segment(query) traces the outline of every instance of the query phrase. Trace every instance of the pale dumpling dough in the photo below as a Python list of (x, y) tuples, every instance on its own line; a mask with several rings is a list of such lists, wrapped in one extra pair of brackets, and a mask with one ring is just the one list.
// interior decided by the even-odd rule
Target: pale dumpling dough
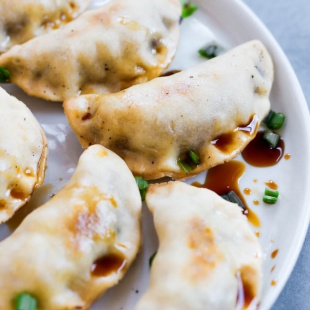
[(1, 14), (0, 19), (0, 54), (8, 50), (13, 46), (17, 44), (21, 44), (37, 36), (41, 35), (59, 27), (64, 24), (69, 22), (83, 12), (87, 7), (90, 1), (88, 0), (5, 0), (0, 0), (0, 10)]
[(33, 191), (43, 183), (45, 175), (47, 155), (47, 140), (43, 131), (34, 116), (25, 104), (14, 97), (9, 95), (5, 90), (0, 87), (0, 188), (0, 223), (6, 221), (13, 216), (13, 214), (29, 200)]
[(240, 309), (250, 308), (255, 310), (259, 301), (262, 279), (262, 252), (256, 236), (251, 230), (246, 217), (238, 205), (228, 202), (210, 190), (202, 188), (197, 188), (178, 181), (150, 186), (146, 196), (146, 202), (154, 217), (155, 228), (159, 239), (159, 248), (151, 266), (149, 286), (134, 310), (235, 310), (238, 302)]
[[(273, 65), (269, 54), (260, 41), (251, 41), (229, 51), (223, 55), (171, 76), (161, 77), (140, 85), (135, 86), (114, 94), (78, 96), (64, 102), (65, 113), (73, 130), (84, 147), (99, 143), (109, 148), (121, 156), (135, 175), (140, 175), (147, 179), (153, 179), (169, 176), (175, 178), (186, 178), (236, 157), (250, 141), (254, 138), (260, 123), (270, 109), (269, 95), (273, 81)], [(185, 173), (176, 162), (190, 150), (195, 151), (200, 159), (200, 164), (189, 173)]]
[(28, 293), (36, 298), (40, 309), (48, 310), (81, 309), (89, 309), (91, 303), (110, 287), (118, 283), (132, 263), (139, 249), (141, 236), (140, 227), (141, 200), (138, 188), (134, 178), (124, 162), (117, 155), (101, 146), (96, 145), (89, 148), (81, 156), (74, 174), (69, 182), (49, 201), (28, 215), (12, 235), (0, 243), (0, 309), (14, 310), (11, 303), (19, 293)]
[(87, 11), (74, 21), (59, 29), (15, 47), (0, 57), (0, 64), (11, 72), (11, 82), (16, 84), (30, 95), (53, 101), (62, 101), (67, 98), (83, 93), (106, 93), (115, 92), (133, 85), (144, 82), (160, 75), (168, 66), (174, 57), (179, 37), (179, 22), (181, 7), (179, 0), (111, 0), (98, 9)]

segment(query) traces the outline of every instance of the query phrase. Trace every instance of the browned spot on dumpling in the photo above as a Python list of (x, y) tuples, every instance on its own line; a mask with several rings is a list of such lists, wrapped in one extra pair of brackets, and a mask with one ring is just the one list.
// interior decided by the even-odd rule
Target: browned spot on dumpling
[(255, 89), (255, 93), (261, 96), (266, 96), (267, 92), (267, 90), (265, 88), (261, 87), (256, 87)]
[(88, 120), (92, 118), (92, 114), (88, 112), (89, 113), (87, 113), (82, 117), (82, 121), (84, 121)]
[(189, 265), (190, 267), (185, 271), (190, 277), (193, 281), (199, 281), (202, 277), (206, 277), (216, 266), (218, 262), (222, 259), (222, 256), (218, 250), (214, 240), (213, 232), (210, 228), (205, 226), (203, 222), (198, 218), (196, 218), (191, 221), (189, 231), (191, 232), (188, 238), (188, 246), (191, 251), (191, 261)]
[(108, 152), (106, 150), (102, 149), (97, 152), (97, 156), (102, 158), (108, 156)]
[(34, 171), (30, 168), (26, 168), (24, 171), (25, 176), (30, 177), (34, 177), (35, 175)]
[(0, 209), (5, 209), (7, 205), (7, 204), (6, 200), (2, 199), (0, 199)]
[(113, 196), (108, 196), (101, 192), (98, 188), (93, 186), (94, 187), (87, 187), (80, 189), (78, 194), (77, 192), (77, 197), (79, 201), (76, 206), (75, 211), (70, 217), (67, 225), (69, 229), (73, 234), (74, 238), (73, 242), (78, 249), (85, 240), (94, 240), (94, 241), (106, 239), (114, 239), (116, 234), (114, 230), (110, 229), (105, 229), (105, 223), (106, 219), (100, 211), (100, 202), (104, 201), (111, 205), (114, 208), (118, 206)]

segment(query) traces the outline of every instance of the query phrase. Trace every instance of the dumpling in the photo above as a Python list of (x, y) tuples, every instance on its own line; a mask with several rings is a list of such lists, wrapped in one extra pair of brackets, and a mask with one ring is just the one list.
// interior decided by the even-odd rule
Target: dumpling
[[(273, 68), (272, 61), (265, 47), (258, 41), (251, 41), (233, 49), (225, 54), (194, 67), (168, 77), (160, 77), (144, 84), (134, 86), (115, 94), (95, 95), (86, 95), (70, 99), (64, 102), (65, 113), (73, 130), (84, 147), (98, 143), (107, 147), (121, 156), (135, 175), (140, 175), (147, 179), (153, 179), (169, 176), (175, 178), (186, 178), (229, 160), (238, 155), (242, 150), (254, 137), (261, 121), (270, 109), (269, 95), (273, 80)], [(194, 151), (199, 156), (200, 164), (187, 174), (177, 164), (190, 151)]]
[(164, 184), (150, 185), (146, 197), (147, 206), (153, 212), (155, 228), (159, 239), (159, 249), (151, 265), (149, 287), (138, 303), (136, 310), (156, 310), (160, 309), (179, 310), (228, 310), (243, 309), (250, 305), (256, 305), (259, 299), (261, 289), (262, 267), (262, 253), (257, 238), (250, 228), (246, 218), (238, 205), (228, 202), (210, 190), (194, 187), (181, 182), (177, 181)]
[(112, 0), (98, 9), (86, 12), (76, 20), (59, 29), (48, 34), (34, 39), (20, 46), (16, 46), (0, 57), (0, 64), (11, 72), (11, 81), (19, 86), (27, 93), (47, 100), (58, 101), (83, 93), (104, 93), (115, 92), (138, 83), (141, 83), (158, 76), (167, 68), (174, 56), (179, 36), (179, 29), (180, 5), (179, 0)]
[(71, 179), (60, 192), (45, 204), (28, 215), (12, 235), (0, 243), (0, 309), (11, 309), (11, 303), (21, 293), (28, 293), (37, 299), (40, 309), (48, 310), (81, 309), (89, 309), (90, 304), (108, 288), (118, 283), (131, 264), (136, 255), (140, 245), (140, 224), (141, 202), (139, 191), (133, 176), (125, 164), (118, 156), (101, 146), (92, 146), (82, 154), (75, 172)]
[(47, 140), (44, 133), (36, 119), (26, 105), (14, 97), (9, 95), (5, 90), (0, 87), (0, 188), (0, 223), (7, 220), (22, 206), (29, 200), (33, 191), (43, 183), (45, 174), (47, 155)]
[(1, 14), (0, 21), (0, 53), (6, 51), (16, 44), (24, 43), (32, 38), (43, 34), (53, 29), (57, 28), (61, 25), (71, 21), (84, 11), (87, 7), (90, 1), (88, 0), (35, 0), (0, 0), (0, 10)]

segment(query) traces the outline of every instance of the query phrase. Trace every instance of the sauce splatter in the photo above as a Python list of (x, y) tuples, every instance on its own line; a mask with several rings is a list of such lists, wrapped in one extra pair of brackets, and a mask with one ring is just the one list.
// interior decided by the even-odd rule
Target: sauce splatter
[(91, 270), (91, 274), (94, 276), (98, 277), (102, 277), (110, 275), (112, 273), (117, 272), (117, 273), (122, 271), (126, 266), (127, 261), (123, 255), (119, 254), (109, 254), (95, 261), (92, 266)]
[(251, 189), (247, 188), (246, 187), (243, 191), (244, 194), (249, 195), (251, 194)]
[(265, 167), (272, 166), (278, 163), (282, 157), (284, 152), (285, 145), (283, 139), (280, 138), (277, 148), (272, 149), (269, 145), (263, 138), (264, 131), (259, 131), (256, 136), (247, 146), (243, 151), (242, 154), (243, 159), (249, 164), (256, 167)]
[(224, 194), (231, 190), (233, 190), (240, 198), (246, 209), (244, 212), (248, 219), (251, 224), (256, 227), (260, 227), (260, 221), (257, 215), (248, 207), (246, 202), (239, 188), (239, 180), (243, 174), (245, 170), (245, 164), (239, 161), (234, 160), (229, 162), (228, 162), (209, 169), (204, 184), (195, 183), (191, 184), (198, 187), (204, 187), (209, 189), (215, 192), (220, 195)]
[(274, 181), (270, 180), (266, 182), (265, 181), (265, 185), (271, 189), (273, 190), (277, 190), (278, 188), (278, 186)]
[(235, 151), (237, 147), (240, 143), (238, 137), (240, 133), (240, 131), (248, 134), (251, 135), (256, 131), (258, 124), (258, 120), (257, 116), (254, 115), (251, 119), (248, 124), (239, 126), (235, 130), (230, 133), (223, 134), (215, 138), (211, 143), (213, 145), (219, 150), (224, 153), (231, 153)]
[(274, 259), (277, 255), (279, 251), (277, 248), (276, 250), (274, 250), (271, 254), (271, 258)]
[(284, 159), (287, 160), (289, 160), (291, 158), (291, 154), (288, 153), (284, 155)]

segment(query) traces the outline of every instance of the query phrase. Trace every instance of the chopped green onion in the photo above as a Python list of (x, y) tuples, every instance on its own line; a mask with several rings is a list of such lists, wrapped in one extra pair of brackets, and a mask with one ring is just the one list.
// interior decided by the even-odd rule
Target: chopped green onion
[(269, 128), (275, 130), (279, 129), (283, 126), (285, 119), (285, 115), (282, 113), (277, 113), (271, 110), (267, 116), (264, 120), (264, 122), (267, 126)]
[(276, 113), (272, 110), (270, 110), (268, 114), (263, 121), (267, 126), (268, 126), (268, 125), (272, 119), (273, 117)]
[(198, 51), (201, 56), (207, 58), (207, 59), (211, 59), (217, 56), (218, 55), (218, 51), (219, 47), (217, 45), (213, 44), (203, 49), (199, 49), (199, 51)]
[(177, 163), (179, 166), (186, 174), (193, 170), (193, 168), (184, 160), (178, 160)]
[(196, 11), (198, 7), (189, 1), (183, 2), (185, 1), (182, 1), (183, 3), (182, 9), (181, 18), (186, 18), (190, 16)]
[(227, 193), (226, 194), (230, 202), (236, 203), (243, 209), (245, 209), (245, 207), (238, 195), (232, 190), (231, 190)]
[(246, 208), (243, 203), (242, 201), (236, 193), (232, 190), (231, 190), (226, 193), (220, 196), (224, 199), (228, 201), (233, 203), (237, 203), (244, 211)]
[(149, 267), (151, 267), (154, 259), (157, 253), (157, 251), (153, 253), (149, 259)]
[(135, 179), (139, 189), (142, 201), (146, 200), (145, 199), (146, 193), (148, 187), (148, 183), (145, 179), (141, 178), (143, 177), (135, 176)]
[(200, 159), (198, 155), (195, 151), (191, 150), (189, 150), (185, 155), (185, 159), (182, 158), (184, 158), (182, 155), (181, 159), (178, 160), (177, 163), (182, 170), (186, 173), (188, 173), (197, 167), (198, 164), (199, 166), (200, 160)]
[(22, 293), (17, 296), (15, 310), (36, 310), (37, 308), (37, 302), (36, 298), (35, 298), (29, 294), (25, 293)]
[(219, 195), (224, 199), (225, 199), (225, 200), (230, 202), (230, 201), (227, 195), (225, 194), (221, 194), (223, 195)]
[(272, 149), (276, 148), (278, 144), (280, 137), (278, 134), (271, 132), (273, 131), (267, 130), (264, 132), (263, 139), (268, 143)]
[(273, 130), (280, 129), (284, 123), (285, 119), (285, 115), (282, 113), (276, 113), (272, 119), (269, 123), (268, 126), (271, 129), (275, 129)]
[(198, 165), (200, 163), (200, 159), (196, 152), (195, 152), (192, 150), (191, 149), (188, 153), (188, 155), (193, 163), (196, 165)]
[(0, 66), (0, 83), (3, 83), (10, 82), (10, 72), (6, 69), (4, 67)]
[(277, 199), (278, 198), (274, 197), (265, 195), (263, 196), (263, 200), (265, 203), (272, 204), (276, 203)]
[(265, 188), (263, 199), (264, 202), (270, 204), (272, 204), (276, 203), (279, 195), (279, 192), (277, 191), (271, 190), (267, 188)]
[(278, 198), (279, 194), (279, 193), (278, 191), (274, 191), (267, 188), (265, 188), (264, 195), (265, 195), (273, 197)]

